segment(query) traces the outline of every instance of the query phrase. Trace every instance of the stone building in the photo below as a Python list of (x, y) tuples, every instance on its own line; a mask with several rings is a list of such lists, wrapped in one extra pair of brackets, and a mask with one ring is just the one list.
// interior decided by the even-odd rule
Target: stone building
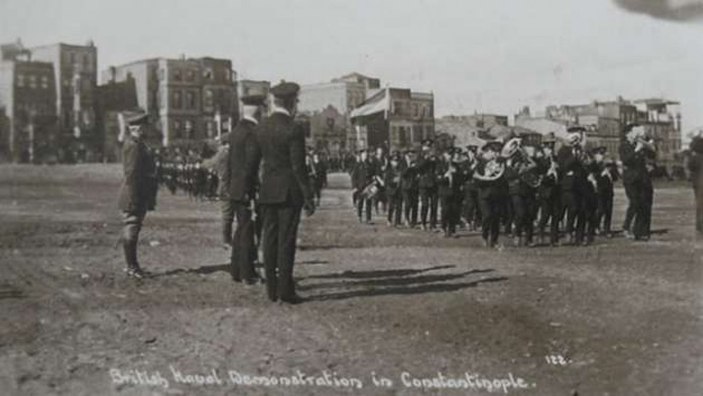
[(0, 130), (0, 155), (5, 161), (38, 163), (57, 161), (57, 149), (61, 143), (58, 132), (56, 104), (57, 100), (54, 66), (51, 62), (36, 61), (31, 58), (31, 52), (18, 43), (2, 45), (2, 60), (0, 64), (0, 116), (2, 123)]
[(331, 156), (339, 156), (344, 150), (354, 150), (357, 146), (356, 134), (352, 125), (350, 116), (351, 112), (365, 101), (368, 95), (380, 91), (380, 80), (357, 73), (352, 73), (324, 83), (302, 85), (300, 93), (298, 111), (310, 121), (310, 130), (307, 139), (307, 144), (319, 150), (328, 152)]
[(231, 61), (225, 59), (207, 58), (182, 58), (176, 59), (157, 58), (141, 60), (118, 66), (111, 67), (103, 73), (103, 81), (122, 82), (129, 78), (134, 79), (139, 107), (147, 111), (162, 146), (188, 146), (195, 145), (217, 138), (219, 134), (228, 130), (238, 117), (238, 104), (235, 72), (231, 69)]
[(355, 138), (357, 147), (371, 148), (383, 147), (389, 150), (401, 150), (419, 147), (423, 139), (434, 138), (435, 134), (434, 107), (434, 97), (432, 93), (421, 93), (402, 88), (387, 88), (379, 90), (368, 98), (362, 105), (350, 113), (356, 134)]
[(31, 56), (34, 61), (41, 61), (53, 64), (54, 77), (53, 82), (56, 91), (55, 106), (60, 131), (58, 136), (59, 156), (61, 161), (72, 162), (94, 161), (98, 159), (101, 143), (96, 124), (95, 103), (95, 95), (97, 83), (97, 48), (91, 40), (85, 45), (58, 43), (30, 48)]

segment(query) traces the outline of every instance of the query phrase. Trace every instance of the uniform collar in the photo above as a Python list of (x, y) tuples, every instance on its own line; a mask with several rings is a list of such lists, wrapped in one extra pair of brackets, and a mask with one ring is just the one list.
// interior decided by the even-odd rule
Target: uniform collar
[(274, 107), (272, 112), (275, 113), (279, 113), (289, 116), (287, 117), (291, 117), (291, 116), (290, 112), (286, 109), (281, 107), (276, 107), (278, 106)]
[(254, 125), (258, 125), (259, 121), (256, 118), (248, 116), (244, 115), (246, 116), (243, 116), (243, 120), (246, 120), (254, 124)]

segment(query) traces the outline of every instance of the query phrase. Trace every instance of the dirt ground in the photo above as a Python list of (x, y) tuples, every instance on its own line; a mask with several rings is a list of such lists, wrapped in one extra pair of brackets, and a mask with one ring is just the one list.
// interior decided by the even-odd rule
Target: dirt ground
[[(228, 254), (220, 245), (218, 203), (191, 201), (188, 197), (161, 191), (156, 212), (148, 213), (140, 244), (140, 263), (156, 276), (142, 282), (124, 278), (121, 251), (115, 247), (120, 228), (116, 199), (121, 170), (116, 164), (42, 167), (0, 166), (0, 394), (18, 395), (267, 394), (376, 394), (380, 395), (449, 394), (600, 395), (703, 395), (702, 243), (693, 232), (693, 195), (688, 185), (663, 185), (656, 189), (653, 219), (654, 239), (642, 244), (621, 238), (601, 239), (592, 247), (482, 249), (478, 235), (463, 230), (455, 240), (416, 229), (389, 229), (378, 215), (374, 225), (359, 225), (352, 209), (347, 176), (332, 175), (318, 212), (302, 222), (295, 272), (304, 304), (291, 306), (268, 303), (263, 287), (246, 288), (231, 281), (227, 272)], [(615, 226), (621, 223), (625, 200), (621, 190), (616, 190)], [(304, 375), (315, 380), (291, 385), (281, 381)], [(453, 391), (449, 384), (468, 384), (467, 375), (475, 386)], [(363, 388), (345, 387), (356, 378)], [(504, 388), (486, 388), (487, 384), (511, 384)], [(161, 378), (169, 383), (147, 384), (153, 378)], [(244, 374), (259, 382), (245, 384)]]

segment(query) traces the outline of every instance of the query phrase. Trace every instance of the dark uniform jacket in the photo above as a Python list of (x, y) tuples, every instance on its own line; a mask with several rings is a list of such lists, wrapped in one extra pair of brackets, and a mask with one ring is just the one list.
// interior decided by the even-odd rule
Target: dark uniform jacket
[(429, 157), (424, 157), (419, 160), (418, 166), (419, 178), (418, 185), (420, 189), (434, 189), (437, 185), (436, 173), (436, 169), (438, 162), (435, 158)]
[(558, 191), (558, 174), (549, 173), (552, 162), (556, 160), (546, 157), (536, 159), (537, 165), (537, 171), (541, 176), (541, 181), (537, 191), (540, 198), (545, 199), (553, 198)]
[(400, 191), (401, 177), (401, 170), (398, 164), (395, 168), (390, 164), (385, 168), (384, 178), (384, 182), (387, 196), (394, 196)]
[(263, 160), (259, 193), (259, 204), (287, 204), (297, 206), (312, 200), (312, 193), (305, 163), (305, 140), (304, 129), (294, 122), (291, 116), (280, 113), (274, 113), (269, 117), (263, 120), (256, 129), (256, 144), (252, 144), (246, 159), (249, 162), (247, 180), (254, 180), (258, 172), (259, 164)]
[(373, 160), (367, 158), (367, 160), (358, 162), (354, 168), (352, 174), (352, 179), (353, 187), (358, 190), (362, 190), (368, 186), (374, 179), (377, 174), (376, 169), (376, 165)]
[(123, 162), (124, 178), (120, 189), (118, 201), (118, 208), (123, 211), (130, 212), (137, 212), (155, 209), (157, 191), (158, 187), (156, 175), (156, 167), (153, 155), (146, 145), (141, 141), (128, 137), (125, 141), (123, 148)]
[(572, 147), (564, 146), (560, 148), (557, 154), (557, 162), (561, 173), (560, 176), (561, 180), (560, 183), (562, 191), (577, 190), (585, 187), (587, 173), (581, 160), (574, 154), (574, 150)]
[(416, 165), (410, 166), (405, 158), (403, 158), (400, 163), (401, 173), (401, 189), (405, 191), (412, 191), (418, 189), (418, 169)]
[(253, 198), (254, 190), (257, 180), (252, 169), (248, 169), (248, 166), (252, 166), (251, 161), (247, 159), (247, 150), (251, 150), (256, 143), (256, 125), (251, 121), (242, 118), (238, 123), (234, 129), (230, 134), (229, 139), (228, 173), (229, 195), (230, 199), (243, 202)]
[[(437, 181), (438, 196), (445, 197), (451, 196), (459, 192), (463, 181), (460, 174), (458, 166), (454, 165), (450, 162), (443, 160), (439, 160), (436, 165), (435, 170)], [(452, 166), (453, 168), (453, 172), (450, 178), (445, 176)]]
[[(502, 199), (507, 192), (507, 184), (505, 181), (505, 174), (495, 180), (486, 181), (486, 180), (475, 179), (475, 183), (479, 190), (479, 199)], [(474, 172), (474, 178), (479, 175), (485, 175), (485, 171), (488, 161), (480, 158)]]
[(646, 182), (650, 180), (649, 171), (648, 173), (647, 166), (646, 149), (635, 152), (636, 144), (623, 139), (619, 149), (620, 158), (623, 164), (623, 182), (627, 184), (629, 183)]

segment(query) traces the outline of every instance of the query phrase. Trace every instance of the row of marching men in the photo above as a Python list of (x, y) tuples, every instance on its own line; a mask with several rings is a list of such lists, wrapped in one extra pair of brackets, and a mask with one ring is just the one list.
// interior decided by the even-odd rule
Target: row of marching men
[[(431, 140), (424, 141), (419, 152), (408, 150), (386, 156), (380, 148), (373, 156), (362, 150), (352, 173), (353, 197), (359, 222), (371, 222), (373, 212), (378, 213), (378, 206), (385, 210), (387, 225), (397, 227), (402, 225), (413, 228), (419, 225), (424, 230), (443, 232), (445, 237), (451, 237), (462, 224), (471, 231), (480, 228), (485, 246), (496, 247), (501, 229), (505, 235), (512, 236), (516, 246), (572, 244), (587, 245), (592, 243), (596, 234), (612, 237), (611, 224), (613, 205), (613, 183), (619, 176), (618, 168), (614, 161), (607, 159), (606, 147), (585, 148), (585, 129), (574, 127), (569, 129), (560, 145), (553, 136), (547, 137), (538, 145), (525, 145), (519, 137), (491, 140), (480, 146), (467, 146), (465, 150), (454, 148), (440, 150), (434, 149)], [(649, 216), (643, 214), (641, 202), (631, 202), (626, 221), (626, 231), (637, 228), (637, 238), (649, 238)], [(642, 185), (627, 189), (633, 166), (627, 166), (635, 159), (624, 155), (625, 186), (629, 197), (647, 195), (628, 191), (642, 189)], [(638, 147), (639, 140), (630, 144), (624, 137), (621, 150), (627, 146)], [(641, 149), (635, 155), (638, 162)], [(651, 214), (651, 197), (648, 210)]]

